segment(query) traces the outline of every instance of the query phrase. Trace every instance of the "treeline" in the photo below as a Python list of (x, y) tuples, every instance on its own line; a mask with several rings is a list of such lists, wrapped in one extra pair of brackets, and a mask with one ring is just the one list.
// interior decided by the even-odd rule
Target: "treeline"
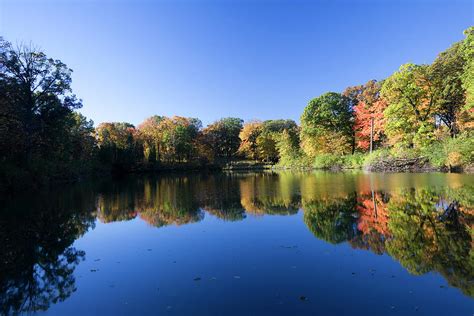
[[(326, 167), (344, 163), (350, 167), (360, 167), (363, 163), (383, 157), (404, 157), (427, 156), (433, 166), (467, 166), (473, 163), (474, 139), (471, 134), (474, 127), (474, 26), (465, 31), (466, 37), (438, 55), (434, 62), (428, 65), (406, 64), (383, 81), (370, 80), (365, 84), (346, 88), (342, 93), (329, 92), (310, 101), (302, 114), (300, 127), (292, 120), (244, 121), (238, 118), (224, 118), (204, 127), (198, 118), (152, 116), (136, 127), (128, 123), (101, 123), (95, 129), (92, 122), (76, 112), (83, 104), (71, 91), (71, 70), (61, 61), (52, 59), (31, 47), (14, 47), (6, 40), (0, 39), (0, 172), (3, 188), (27, 181), (38, 183), (79, 177), (83, 174), (111, 171), (152, 170), (165, 167), (190, 166), (218, 166), (233, 160), (250, 159), (292, 167)], [(375, 152), (367, 157), (371, 144)]]
[(274, 163), (278, 161), (284, 149), (290, 146), (292, 150), (297, 150), (299, 142), (299, 129), (295, 121), (289, 120), (280, 120), (254, 121), (243, 124), (243, 120), (239, 118), (223, 118), (203, 128), (200, 120), (196, 118), (152, 116), (136, 127), (127, 123), (100, 123), (96, 129), (96, 136), (99, 158), (102, 163), (110, 164), (117, 167), (129, 169), (139, 165), (143, 167), (156, 165), (163, 166), (177, 166), (181, 164), (210, 165), (217, 165), (238, 159), (251, 159)]
[(301, 116), (301, 127), (291, 120), (243, 121), (237, 118), (224, 118), (203, 128), (199, 119), (178, 117), (169, 118), (156, 116), (147, 119), (136, 128), (125, 123), (104, 123), (97, 128), (99, 149), (107, 154), (108, 162), (114, 164), (126, 160), (129, 165), (136, 163), (155, 164), (188, 163), (213, 164), (236, 159), (249, 159), (289, 166), (303, 166), (326, 167), (347, 162), (349, 167), (356, 167), (375, 158), (362, 155), (370, 150), (372, 137), (372, 148), (377, 150), (375, 159), (381, 156), (406, 157), (427, 156), (434, 167), (448, 166), (453, 167), (470, 165), (473, 161), (474, 142), (471, 134), (474, 126), (474, 27), (465, 31), (466, 39), (456, 43), (439, 55), (431, 65), (404, 64), (391, 76), (382, 81), (370, 80), (365, 84), (346, 88), (342, 93), (330, 92), (311, 100)]

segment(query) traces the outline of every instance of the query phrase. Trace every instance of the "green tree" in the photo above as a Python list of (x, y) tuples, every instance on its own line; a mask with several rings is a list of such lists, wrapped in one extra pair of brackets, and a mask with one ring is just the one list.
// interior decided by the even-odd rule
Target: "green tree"
[(278, 152), (279, 162), (283, 165), (291, 165), (296, 162), (300, 162), (299, 161), (302, 155), (300, 148), (299, 139), (299, 133), (292, 133), (285, 129), (279, 136), (276, 143), (276, 147)]
[(163, 161), (170, 162), (189, 162), (195, 155), (195, 142), (202, 125), (201, 121), (197, 119), (175, 116), (171, 118), (164, 118), (159, 124), (160, 135), (161, 135), (159, 147), (162, 154)]
[(466, 91), (466, 109), (470, 110), (474, 108), (474, 26), (470, 27), (464, 33), (466, 37), (463, 43), (463, 52), (466, 62), (464, 67), (464, 71), (462, 77), (462, 82), (463, 86)]
[(462, 84), (462, 77), (466, 62), (465, 57), (462, 50), (463, 46), (463, 42), (458, 42), (445, 51), (439, 54), (438, 56), (430, 67), (431, 76), (434, 87), (438, 92), (435, 109), (436, 115), (447, 127), (451, 136), (454, 136), (459, 133), (459, 129), (457, 123), (459, 119), (459, 115), (465, 103), (465, 90)]
[(466, 37), (463, 42), (462, 47), (462, 51), (464, 56), (465, 62), (463, 74), (461, 75), (462, 85), (465, 90), (465, 104), (460, 114), (460, 118), (458, 124), (461, 130), (465, 130), (470, 131), (474, 130), (474, 27), (469, 27), (464, 33)]
[(384, 81), (381, 92), (383, 98), (387, 100), (388, 106), (384, 112), (386, 123), (386, 131), (390, 144), (406, 148), (415, 146), (415, 137), (418, 133), (418, 139), (422, 140), (430, 137), (434, 130), (434, 117), (437, 101), (439, 97), (439, 92), (433, 82), (429, 65), (423, 65), (405, 64), (400, 67), (400, 69)]
[(293, 145), (294, 144), (298, 143), (298, 134), (299, 130), (297, 124), (292, 120), (286, 120), (281, 119), (277, 120), (267, 120), (262, 123), (258, 122), (258, 124), (252, 123), (252, 125), (248, 125), (246, 129), (242, 131), (241, 135), (245, 141), (241, 147), (241, 150), (245, 150), (252, 154), (251, 156), (267, 162), (277, 162), (280, 158), (278, 147), (278, 143), (283, 135), (283, 133), (287, 133)]
[(301, 118), (301, 141), (304, 152), (310, 157), (314, 157), (318, 154), (323, 153), (347, 154), (351, 152), (353, 143), (353, 119), (350, 99), (338, 93), (330, 92), (311, 100), (305, 109)]

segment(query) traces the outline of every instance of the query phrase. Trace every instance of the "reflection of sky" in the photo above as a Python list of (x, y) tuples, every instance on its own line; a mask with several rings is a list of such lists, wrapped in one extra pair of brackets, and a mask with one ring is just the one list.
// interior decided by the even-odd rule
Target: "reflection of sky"
[(435, 207), (438, 211), (442, 211), (446, 210), (452, 201), (446, 201), (445, 199), (440, 199), (435, 205)]

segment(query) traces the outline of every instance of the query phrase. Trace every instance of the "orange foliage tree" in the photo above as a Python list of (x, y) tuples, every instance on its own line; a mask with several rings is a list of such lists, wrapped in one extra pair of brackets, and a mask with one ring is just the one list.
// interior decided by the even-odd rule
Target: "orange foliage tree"
[(388, 104), (380, 95), (381, 83), (375, 80), (369, 80), (366, 84), (347, 88), (343, 94), (352, 101), (354, 113), (354, 127), (356, 144), (359, 149), (368, 150), (370, 145), (370, 139), (372, 119), (373, 119), (374, 123), (373, 139), (375, 144), (379, 144), (383, 141), (384, 137), (383, 131), (385, 122), (383, 113)]

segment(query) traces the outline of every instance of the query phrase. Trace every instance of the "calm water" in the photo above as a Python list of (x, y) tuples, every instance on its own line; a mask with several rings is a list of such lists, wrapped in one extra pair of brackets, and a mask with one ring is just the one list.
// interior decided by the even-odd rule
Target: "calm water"
[[(474, 253), (473, 248), (474, 198), (474, 176), (455, 174), (387, 174), (297, 173), (274, 173), (166, 175), (94, 182), (35, 195), (27, 195), (3, 202), (0, 212), (0, 313), (35, 312), (53, 315), (260, 315), (265, 314), (310, 315), (472, 315), (474, 311)], [(460, 216), (444, 221), (438, 216), (454, 199), (460, 203)]]

